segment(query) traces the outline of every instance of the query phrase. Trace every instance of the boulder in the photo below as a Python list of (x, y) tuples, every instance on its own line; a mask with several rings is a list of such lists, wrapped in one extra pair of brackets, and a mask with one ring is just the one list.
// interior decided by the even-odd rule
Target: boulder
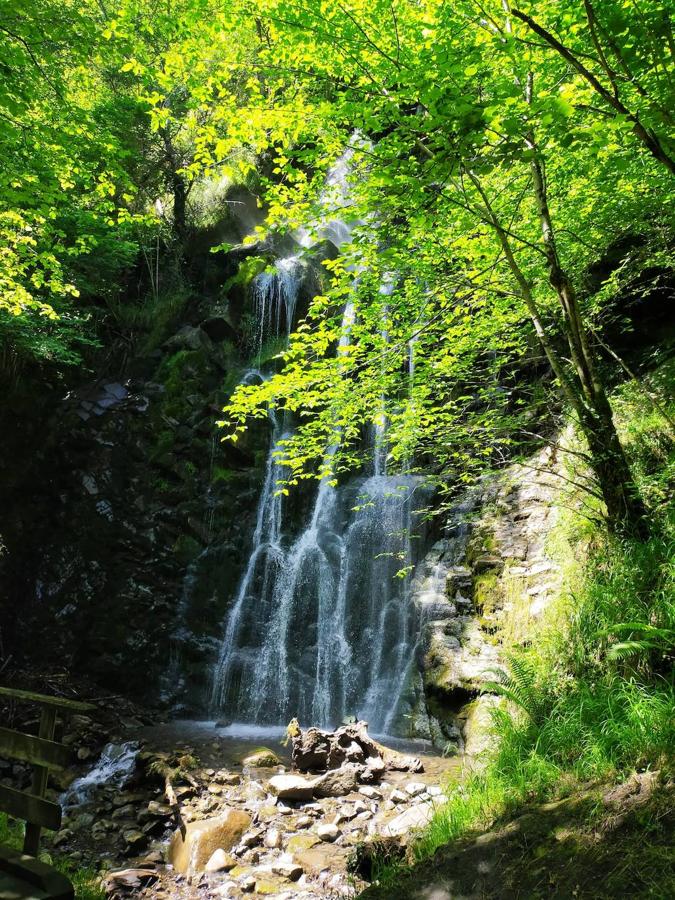
[(176, 351), (182, 350), (197, 351), (204, 350), (209, 351), (212, 347), (212, 343), (210, 338), (207, 333), (200, 328), (189, 325), (183, 325), (180, 330), (166, 341), (164, 346), (167, 350)]
[(317, 728), (309, 728), (304, 732), (300, 731), (292, 740), (292, 761), (294, 766), (302, 771), (323, 771), (330, 767), (330, 760), (332, 747), (329, 733), (322, 731)]
[(292, 761), (294, 766), (302, 771), (319, 771), (339, 768), (345, 763), (361, 764), (370, 770), (370, 778), (362, 778), (361, 780), (375, 780), (386, 769), (399, 771), (422, 772), (423, 768), (421, 761), (385, 747), (370, 737), (367, 732), (367, 721), (343, 724), (331, 733), (315, 728), (310, 728), (303, 732), (298, 728), (292, 739)]
[(203, 871), (217, 849), (229, 850), (236, 844), (251, 824), (251, 817), (241, 810), (229, 809), (219, 816), (190, 823), (175, 832), (171, 840), (168, 859), (178, 873), (191, 874)]
[(268, 748), (263, 747), (256, 750), (242, 759), (242, 765), (247, 767), (262, 768), (273, 768), (280, 765), (280, 760), (276, 754)]
[(315, 784), (315, 780), (311, 780), (295, 775), (278, 775), (271, 778), (267, 785), (270, 792), (280, 799), (285, 800), (308, 800), (312, 799)]
[(363, 768), (355, 765), (347, 763), (337, 769), (331, 769), (314, 780), (314, 796), (321, 798), (328, 797), (340, 797), (358, 790), (360, 778)]

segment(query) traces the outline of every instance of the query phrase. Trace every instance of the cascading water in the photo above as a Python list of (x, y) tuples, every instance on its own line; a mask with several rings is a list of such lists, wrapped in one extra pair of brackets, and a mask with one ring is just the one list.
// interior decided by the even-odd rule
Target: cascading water
[(326, 479), (320, 484), (308, 526), (286, 549), (257, 540), (230, 616), (215, 677), (214, 702), (236, 720), (274, 724), (297, 716), (302, 721), (327, 726), (350, 714), (367, 718), (375, 731), (387, 732), (393, 724), (413, 654), (416, 632), (414, 610), (408, 601), (409, 569), (413, 557), (410, 536), (414, 521), (414, 503), (422, 480), (411, 476), (390, 477), (377, 475), (335, 489)]
[[(258, 724), (282, 724), (295, 715), (303, 722), (329, 726), (349, 714), (367, 718), (375, 732), (392, 731), (413, 660), (417, 629), (413, 605), (409, 602), (410, 570), (414, 555), (411, 536), (416, 524), (415, 510), (423, 479), (408, 475), (386, 476), (386, 421), (383, 414), (372, 434), (373, 475), (336, 487), (329, 476), (320, 481), (305, 527), (294, 538), (285, 533), (277, 483), (283, 475), (276, 460), (285, 425), (272, 414), (272, 438), (259, 500), (251, 553), (227, 618), (212, 685), (212, 707), (232, 720)], [(274, 274), (262, 273), (253, 283), (260, 349), (267, 335), (291, 329), (302, 263), (298, 256), (279, 261)], [(349, 238), (353, 226), (334, 217), (347, 206), (347, 184), (354, 147), (353, 143), (326, 179), (325, 219), (313, 233), (340, 245)], [(355, 313), (352, 302), (345, 304), (338, 355), (348, 346)], [(323, 468), (329, 475), (341, 435), (336, 431), (335, 444), (327, 450)], [(295, 234), (304, 247), (311, 243), (308, 231)], [(385, 281), (381, 292), (391, 293), (392, 279)]]
[(265, 340), (285, 334), (287, 338), (293, 325), (301, 279), (304, 269), (302, 260), (299, 254), (278, 260), (274, 272), (264, 272), (256, 276), (251, 285), (253, 304), (257, 327), (256, 342), (258, 355), (260, 355)]

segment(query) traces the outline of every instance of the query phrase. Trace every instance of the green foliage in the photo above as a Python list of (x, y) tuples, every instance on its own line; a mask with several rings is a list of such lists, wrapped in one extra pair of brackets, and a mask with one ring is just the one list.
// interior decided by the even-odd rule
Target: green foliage
[(238, 473), (234, 470), (215, 465), (212, 472), (211, 479), (213, 484), (221, 483), (225, 484), (237, 478)]
[(630, 623), (619, 623), (604, 631), (603, 637), (610, 633), (621, 639), (609, 647), (607, 652), (608, 658), (615, 660), (630, 658), (637, 656), (650, 658), (659, 655), (665, 660), (672, 660), (675, 647), (675, 628), (659, 628), (644, 622), (634, 622)]
[(507, 658), (509, 668), (508, 672), (501, 669), (492, 669), (486, 670), (495, 675), (495, 680), (485, 682), (482, 689), (484, 693), (494, 694), (505, 698), (520, 708), (526, 715), (533, 725), (540, 725), (550, 708), (550, 698), (544, 686), (540, 683), (539, 676), (536, 666), (527, 655), (516, 656), (512, 655)]
[(173, 449), (175, 442), (175, 434), (173, 430), (169, 429), (165, 429), (158, 434), (155, 445), (150, 454), (150, 460), (155, 461), (160, 460)]
[(0, 813), (0, 843), (15, 849), (21, 849), (23, 842), (24, 830), (23, 823), (11, 818), (4, 813)]
[(129, 208), (135, 189), (126, 170), (129, 134), (117, 129), (115, 120), (98, 114), (104, 105), (109, 113), (117, 103), (104, 74), (105, 62), (100, 53), (100, 34), (97, 29), (100, 13), (94, 3), (5, 1), (0, 3), (3, 72), (0, 87), (0, 153), (3, 159), (0, 194), (0, 338), (13, 356), (69, 364), (78, 360), (78, 344), (93, 337), (91, 314), (86, 308), (85, 293), (100, 288), (99, 275), (113, 280), (134, 255), (130, 223), (139, 216)]

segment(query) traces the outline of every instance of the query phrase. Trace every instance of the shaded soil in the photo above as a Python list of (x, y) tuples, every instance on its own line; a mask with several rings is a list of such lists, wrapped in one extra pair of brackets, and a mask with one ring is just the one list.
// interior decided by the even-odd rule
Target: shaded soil
[(443, 846), (431, 858), (387, 879), (387, 883), (372, 886), (360, 895), (360, 900), (501, 900), (534, 900), (538, 898), (590, 898), (604, 900), (632, 897), (663, 899), (675, 897), (675, 785), (657, 783), (656, 777), (639, 776), (615, 788), (590, 788), (563, 800), (533, 807), (511, 821), (501, 823), (492, 831)]

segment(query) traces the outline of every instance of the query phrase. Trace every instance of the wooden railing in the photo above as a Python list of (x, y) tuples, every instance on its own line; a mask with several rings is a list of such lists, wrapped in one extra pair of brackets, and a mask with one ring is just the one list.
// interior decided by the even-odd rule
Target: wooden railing
[(24, 792), (0, 784), (0, 810), (26, 822), (24, 853), (33, 857), (38, 857), (41, 829), (57, 830), (61, 827), (61, 806), (45, 799), (49, 769), (60, 770), (67, 768), (72, 763), (72, 750), (54, 740), (57, 712), (74, 713), (86, 713), (95, 709), (93, 705), (73, 700), (4, 687), (0, 687), (0, 699), (8, 698), (16, 702), (35, 704), (42, 708), (38, 736), (33, 736), (4, 727), (0, 727), (0, 757), (7, 757), (30, 763), (34, 767), (30, 792)]

